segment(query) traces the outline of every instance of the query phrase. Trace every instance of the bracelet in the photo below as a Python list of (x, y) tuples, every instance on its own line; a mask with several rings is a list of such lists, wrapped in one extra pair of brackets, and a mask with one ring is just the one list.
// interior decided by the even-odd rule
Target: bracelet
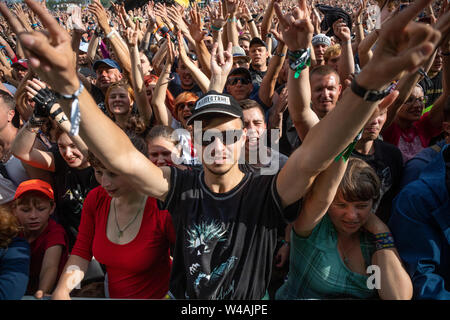
[(348, 160), (351, 155), (353, 150), (354, 150), (356, 143), (361, 139), (363, 131), (363, 129), (362, 129), (353, 141), (333, 160), (336, 162), (338, 162), (341, 158), (345, 161), (344, 162)]
[(57, 110), (52, 113), (50, 113), (50, 117), (53, 119), (55, 119), (57, 115), (58, 115), (64, 111), (60, 108), (57, 109)]
[(377, 251), (383, 249), (391, 248), (395, 247), (394, 242), (394, 240), (391, 232), (387, 232), (383, 233), (379, 233), (374, 235), (375, 239), (375, 246)]
[(220, 31), (223, 29), (218, 27), (217, 27), (211, 24), (211, 29), (215, 31)]
[(274, 55), (276, 56), (283, 57), (286, 55), (283, 53), (275, 53)]
[(63, 122), (68, 120), (68, 118), (64, 115), (63, 115), (60, 120), (57, 121), (59, 125), (60, 124)]
[(117, 32), (114, 28), (111, 32), (106, 35), (106, 38), (111, 39), (109, 38), (113, 38), (116, 34)]
[(57, 93), (58, 98), (61, 98), (67, 100), (73, 100), (71, 106), (71, 113), (70, 117), (71, 125), (70, 134), (73, 136), (78, 135), (79, 130), (80, 118), (79, 101), (78, 97), (82, 92), (84, 88), (84, 87), (81, 81), (79, 89), (73, 94), (71, 95), (63, 95), (59, 93)]
[(233, 19), (229, 18), (228, 17), (227, 22), (231, 22), (229, 23), (234, 22), (236, 23), (237, 21), (236, 17), (231, 18)]
[(450, 52), (444, 52), (446, 53), (442, 52), (441, 51), (441, 55), (444, 56), (450, 56)]
[(290, 246), (290, 242), (283, 239), (284, 240), (281, 240), (282, 245), (289, 246)]
[(253, 17), (252, 19), (248, 20), (247, 23), (250, 23), (254, 21)]

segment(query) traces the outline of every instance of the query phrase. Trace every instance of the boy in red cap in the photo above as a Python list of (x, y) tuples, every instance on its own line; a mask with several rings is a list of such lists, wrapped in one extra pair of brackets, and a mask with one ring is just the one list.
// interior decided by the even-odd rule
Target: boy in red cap
[(17, 188), (12, 205), (14, 213), (23, 227), (23, 237), (30, 243), (31, 255), (29, 281), (26, 294), (30, 294), (39, 299), (46, 295), (50, 295), (56, 284), (68, 257), (68, 239), (65, 231), (62, 226), (49, 217), (55, 210), (54, 196), (52, 187), (46, 182), (38, 179), (23, 181)]

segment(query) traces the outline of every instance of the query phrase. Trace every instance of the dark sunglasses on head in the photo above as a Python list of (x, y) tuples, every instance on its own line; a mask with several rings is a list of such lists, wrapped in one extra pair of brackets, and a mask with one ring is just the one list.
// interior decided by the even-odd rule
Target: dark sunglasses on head
[(203, 140), (199, 141), (202, 145), (203, 146), (207, 146), (214, 142), (216, 138), (219, 138), (223, 145), (230, 145), (236, 143), (242, 137), (243, 131), (244, 130), (228, 130), (226, 131), (214, 131), (209, 135), (206, 137), (204, 137), (205, 133), (206, 132), (202, 132), (201, 139)]
[(230, 85), (236, 85), (240, 80), (241, 84), (246, 85), (250, 83), (252, 81), (247, 78), (239, 77), (236, 77), (228, 79), (227, 83)]
[(189, 102), (181, 102), (175, 105), (176, 109), (178, 109), (182, 107), (183, 109), (187, 105), (190, 110), (194, 109), (195, 105), (195, 102), (193, 101)]

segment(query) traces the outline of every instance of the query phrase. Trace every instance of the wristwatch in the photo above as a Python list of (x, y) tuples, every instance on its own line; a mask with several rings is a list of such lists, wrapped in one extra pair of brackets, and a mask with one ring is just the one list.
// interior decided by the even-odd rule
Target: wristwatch
[(372, 101), (372, 102), (381, 100), (382, 99), (387, 96), (390, 92), (390, 88), (381, 91), (373, 90), (368, 90), (362, 87), (356, 82), (356, 78), (353, 78), (351, 85), (351, 89), (353, 93), (361, 97), (366, 101)]

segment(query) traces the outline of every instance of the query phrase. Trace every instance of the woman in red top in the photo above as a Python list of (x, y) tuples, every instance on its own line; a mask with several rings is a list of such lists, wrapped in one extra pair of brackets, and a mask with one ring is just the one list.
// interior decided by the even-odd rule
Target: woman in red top
[[(96, 176), (101, 185), (90, 192), (84, 203), (78, 237), (57, 287), (53, 294), (53, 299), (70, 299), (70, 292), (82, 279), (92, 257), (107, 267), (106, 271), (108, 275), (109, 298), (156, 299), (164, 298), (168, 290), (171, 267), (170, 246), (175, 240), (175, 236), (170, 215), (167, 211), (160, 211), (157, 206), (156, 199), (148, 197), (140, 193), (122, 177), (116, 175), (107, 169), (91, 153), (90, 162), (95, 169)], [(146, 144), (142, 139), (133, 136), (135, 146), (145, 155)]]

